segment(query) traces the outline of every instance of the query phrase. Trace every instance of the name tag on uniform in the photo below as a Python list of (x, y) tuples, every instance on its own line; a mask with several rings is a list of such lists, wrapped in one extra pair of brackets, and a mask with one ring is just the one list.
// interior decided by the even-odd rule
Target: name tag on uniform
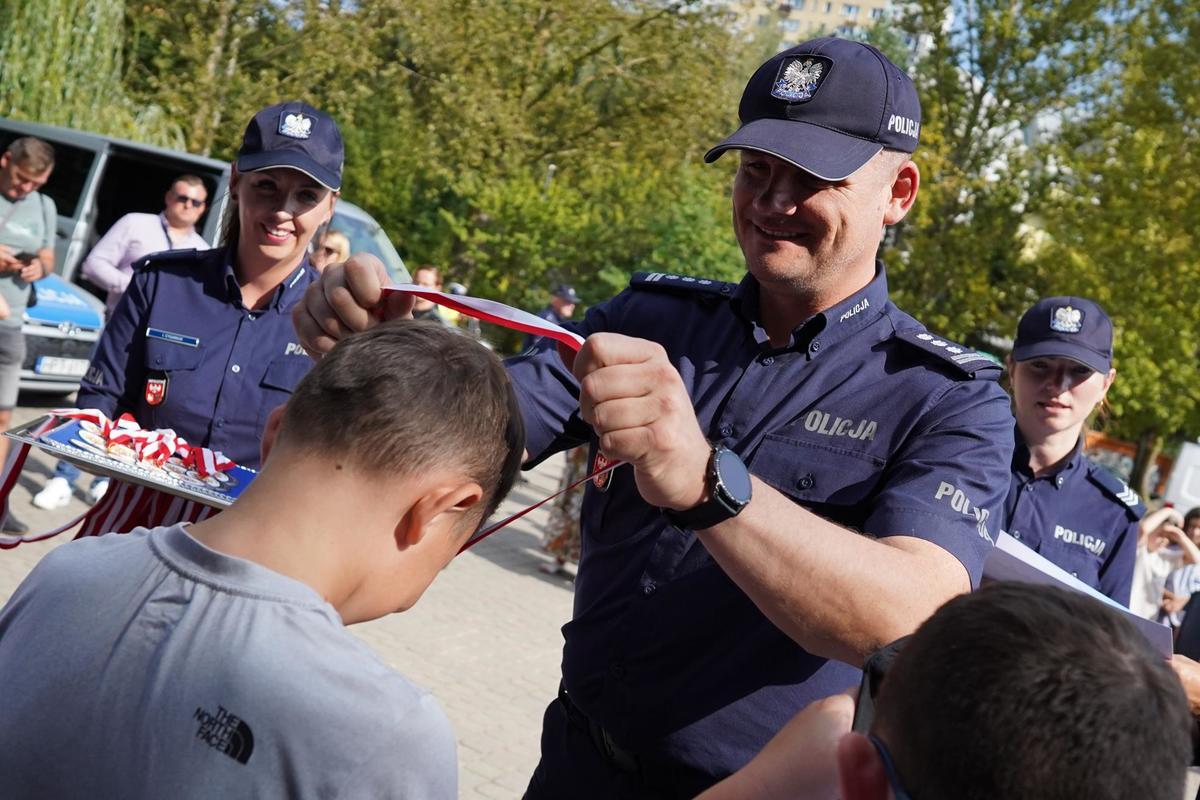
[(146, 328), (146, 337), (162, 340), (191, 347), (198, 347), (201, 341), (196, 337), (186, 335), (150, 327)]

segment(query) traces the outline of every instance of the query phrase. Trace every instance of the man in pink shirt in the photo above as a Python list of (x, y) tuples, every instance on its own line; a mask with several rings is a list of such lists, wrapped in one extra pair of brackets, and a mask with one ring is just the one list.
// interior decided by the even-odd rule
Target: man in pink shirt
[[(165, 196), (165, 209), (158, 214), (130, 213), (122, 216), (105, 234), (91, 251), (82, 266), (82, 273), (91, 283), (107, 292), (107, 311), (110, 316), (131, 280), (134, 264), (150, 253), (176, 249), (209, 249), (210, 244), (194, 229), (206, 207), (208, 193), (204, 182), (195, 175), (185, 174), (176, 178)], [(75, 466), (61, 460), (57, 465), (53, 476), (31, 500), (36, 507), (51, 510), (67, 506), (72, 495), (72, 485), (81, 472)], [(96, 478), (86, 493), (87, 499), (94, 504), (108, 488), (108, 479)]]
[(207, 188), (201, 179), (193, 175), (181, 175), (174, 180), (165, 197), (165, 209), (159, 214), (129, 213), (119, 219), (96, 244), (82, 265), (82, 273), (91, 283), (107, 292), (107, 308), (110, 315), (132, 278), (132, 265), (145, 256), (159, 251), (178, 249), (209, 249), (210, 245), (196, 230), (195, 226), (204, 212), (207, 201)]

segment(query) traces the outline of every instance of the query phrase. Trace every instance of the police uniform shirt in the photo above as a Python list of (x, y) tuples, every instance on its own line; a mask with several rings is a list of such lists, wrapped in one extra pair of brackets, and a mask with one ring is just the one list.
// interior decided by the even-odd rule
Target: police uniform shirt
[(1081, 441), (1068, 461), (1054, 473), (1035, 478), (1030, 469), (1030, 453), (1017, 431), (1008, 496), (1005, 505), (1005, 531), (1085, 583), (1125, 606), (1129, 605), (1138, 539), (1138, 523), (1145, 510), (1137, 494), (1105, 468), (1084, 457)]
[[(568, 320), (560, 316), (552, 306), (547, 306), (534, 314), (534, 316), (559, 326), (563, 326), (567, 324)], [(537, 344), (542, 337), (536, 334), (527, 333), (523, 339), (522, 346), (522, 350), (527, 350)]]
[(170, 251), (149, 256), (136, 265), (134, 277), (105, 328), (76, 400), (80, 408), (95, 408), (112, 417), (128, 410), (145, 429), (170, 428), (192, 443), (220, 451), (242, 466), (258, 468), (260, 443), (267, 416), (274, 407), (285, 402), (313, 363), (299, 343), (291, 321), (291, 310), (317, 275), (305, 259), (280, 285), (264, 310), (252, 312), (244, 307), (229, 247), (203, 251)]
[[(958, 557), (976, 586), (1002, 506), (1011, 452), (1011, 417), (1008, 400), (995, 381), (1000, 369), (988, 359), (929, 333), (890, 302), (881, 264), (874, 280), (861, 291), (796, 328), (785, 348), (772, 348), (758, 316), (758, 283), (749, 275), (738, 285), (658, 274), (636, 275), (629, 290), (592, 309), (575, 328), (582, 335), (609, 330), (661, 343), (681, 375), (707, 438), (737, 451), (753, 474), (795, 502), (841, 525), (874, 536), (907, 535), (931, 541)], [(582, 512), (582, 553), (572, 619), (564, 628), (563, 681), (576, 705), (627, 749), (717, 777), (747, 762), (799, 708), (858, 682), (858, 669), (808, 653), (775, 627), (715, 563), (693, 532), (677, 529), (639, 497), (630, 467), (622, 467), (586, 486)], [(578, 385), (546, 342), (507, 363), (522, 403), (532, 464), (578, 443), (589, 442), (595, 463), (595, 433), (578, 416)]]

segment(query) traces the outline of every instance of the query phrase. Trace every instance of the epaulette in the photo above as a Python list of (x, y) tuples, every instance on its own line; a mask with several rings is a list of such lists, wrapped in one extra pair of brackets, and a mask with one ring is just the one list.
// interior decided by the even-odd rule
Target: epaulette
[(1134, 520), (1140, 519), (1145, 514), (1145, 508), (1138, 493), (1104, 466), (1088, 459), (1088, 474), (1092, 481), (1119, 503), (1123, 505)]
[(631, 278), (630, 285), (631, 289), (662, 291), (676, 293), (697, 293), (727, 297), (731, 297), (738, 284), (704, 278), (656, 272), (637, 272)]
[(195, 259), (203, 252), (195, 248), (183, 248), (179, 249), (160, 251), (146, 255), (131, 266), (133, 270), (142, 270), (161, 263)]
[(937, 358), (941, 362), (953, 367), (956, 371), (968, 377), (994, 380), (998, 379), (1002, 371), (1002, 367), (992, 359), (968, 347), (937, 336), (921, 328), (896, 331), (895, 338), (907, 343)]

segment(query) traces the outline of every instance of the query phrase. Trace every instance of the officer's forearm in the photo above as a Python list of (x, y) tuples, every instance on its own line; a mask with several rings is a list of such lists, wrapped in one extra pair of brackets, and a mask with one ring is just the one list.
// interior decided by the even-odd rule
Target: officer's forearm
[(698, 533), (703, 543), (721, 567), (774, 624), (810, 652), (856, 665), (877, 648), (910, 633), (946, 600), (970, 589), (968, 572), (952, 554), (925, 540), (900, 536), (879, 540), (850, 531), (807, 511), (755, 478), (752, 503), (738, 517)]

